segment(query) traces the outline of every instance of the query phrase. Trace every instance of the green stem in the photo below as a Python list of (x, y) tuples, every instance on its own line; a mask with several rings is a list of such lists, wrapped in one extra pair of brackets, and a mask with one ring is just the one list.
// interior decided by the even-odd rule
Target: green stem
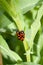
[(38, 11), (37, 18), (40, 22), (40, 20), (43, 14), (43, 3), (42, 5)]
[[(20, 12), (19, 14), (16, 10), (17, 9), (13, 7), (15, 6), (11, 6), (5, 1), (7, 0), (2, 1), (4, 0), (0, 0), (3, 7), (7, 12), (9, 15), (10, 13), (10, 15), (13, 19), (17, 26), (19, 30), (23, 30), (22, 21), (23, 23), (23, 21), (20, 16)], [(28, 44), (26, 41), (26, 40), (23, 41), (24, 46), (26, 53), (29, 49)], [(28, 55), (26, 55), (27, 61), (31, 62), (30, 61), (30, 54)]]
[[(29, 49), (30, 50), (28, 43), (27, 44), (26, 40), (23, 41), (24, 46), (26, 53)], [(26, 56), (27, 62), (30, 62), (30, 54), (27, 54)]]

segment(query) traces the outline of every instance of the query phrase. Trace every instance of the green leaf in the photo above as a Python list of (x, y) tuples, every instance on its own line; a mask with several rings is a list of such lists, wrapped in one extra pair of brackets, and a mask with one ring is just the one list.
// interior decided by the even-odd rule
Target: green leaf
[(38, 11), (37, 18), (36, 19), (31, 26), (31, 31), (32, 29), (31, 33), (32, 31), (32, 38), (33, 40), (35, 36), (39, 29), (41, 25), (40, 20), (43, 14), (43, 4), (40, 9)]
[(39, 64), (38, 64), (30, 62), (26, 62), (19, 64), (14, 64), (17, 65), (41, 65)]
[[(14, 0), (16, 1), (13, 0), (13, 2), (16, 4), (14, 5), (18, 7), (18, 10), (21, 10), (23, 14), (24, 14), (30, 10), (35, 7), (39, 0)], [(16, 2), (17, 3), (15, 3), (15, 2)]]
[(36, 34), (40, 28), (41, 25), (40, 21), (36, 19), (31, 26), (31, 32), (32, 40), (34, 40)]
[(11, 22), (3, 13), (0, 17), (0, 28), (7, 27), (10, 23), (11, 25)]
[[(0, 17), (0, 30), (2, 28), (7, 28), (11, 30), (14, 29), (16, 29), (16, 25), (8, 18), (7, 19), (7, 15), (6, 17), (3, 13)], [(6, 30), (7, 30), (8, 29), (6, 29)]]
[(19, 55), (12, 51), (10, 49), (7, 44), (7, 43), (1, 35), (0, 36), (0, 48), (1, 52), (5, 59), (6, 58), (7, 60), (8, 56), (11, 60), (12, 61), (16, 61), (17, 63), (18, 60), (21, 61), (23, 60), (19, 57)]
[[(32, 42), (34, 39), (37, 33), (41, 26), (40, 20), (43, 14), (43, 4), (38, 11), (37, 16), (34, 22), (32, 23), (31, 28), (31, 37), (30, 41)], [(30, 43), (30, 45), (33, 45), (33, 43)]]
[(43, 47), (43, 34), (41, 34), (38, 41), (37, 48), (37, 54), (40, 55), (40, 52)]
[[(41, 58), (41, 53), (42, 53), (42, 57), (43, 57), (43, 52), (40, 51), (43, 49), (43, 34), (41, 34), (38, 41), (38, 44), (37, 44), (37, 56), (33, 56), (33, 62), (38, 63), (40, 61), (40, 58)], [(40, 53), (41, 52), (41, 53)]]

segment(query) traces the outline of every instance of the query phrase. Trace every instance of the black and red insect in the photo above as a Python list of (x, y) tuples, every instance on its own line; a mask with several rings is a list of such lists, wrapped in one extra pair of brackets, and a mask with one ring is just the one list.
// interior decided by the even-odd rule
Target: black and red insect
[(16, 34), (19, 40), (23, 41), (25, 37), (25, 35), (24, 31), (16, 31)]

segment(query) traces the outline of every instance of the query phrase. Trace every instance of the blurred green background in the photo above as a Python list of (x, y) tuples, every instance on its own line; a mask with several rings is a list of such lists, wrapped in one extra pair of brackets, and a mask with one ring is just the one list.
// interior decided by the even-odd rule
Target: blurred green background
[[(32, 65), (36, 64), (37, 65), (38, 64), (43, 65), (43, 0), (0, 0), (0, 49), (2, 54), (3, 64), (4, 65), (8, 65), (6, 64), (10, 65), (8, 64), (16, 65), (20, 65), (18, 64), (23, 65)], [(24, 41), (18, 40), (16, 33), (16, 30), (23, 30), (25, 34), (25, 38)], [(26, 59), (27, 54), (30, 58), (28, 61), (27, 63), (27, 57)], [(25, 41), (28, 46), (25, 45)], [(29, 48), (29, 51), (27, 48), (27, 46)], [(26, 49), (25, 50), (25, 46), (26, 48)]]

